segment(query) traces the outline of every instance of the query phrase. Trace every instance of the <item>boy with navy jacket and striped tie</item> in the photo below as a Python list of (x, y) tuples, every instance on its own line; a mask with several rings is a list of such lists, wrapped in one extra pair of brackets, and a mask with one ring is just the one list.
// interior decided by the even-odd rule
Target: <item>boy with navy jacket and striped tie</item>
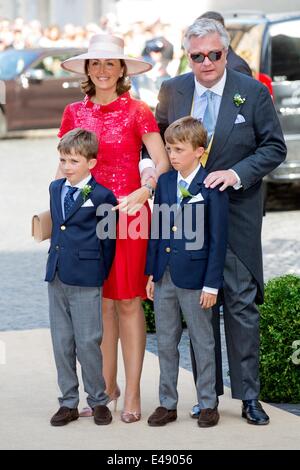
[[(109, 273), (115, 253), (115, 213), (110, 210), (118, 203), (112, 192), (95, 181), (90, 172), (97, 162), (98, 140), (94, 133), (80, 129), (74, 129), (63, 136), (58, 146), (60, 157), (60, 168), (65, 178), (53, 181), (50, 186), (50, 207), (53, 226), (45, 279), (48, 283), (50, 327), (60, 390), (62, 395), (59, 399), (60, 408), (50, 420), (52, 426), (63, 426), (78, 418), (79, 386), (76, 370), (76, 357), (81, 365), (84, 388), (88, 395), (87, 400), (89, 405), (93, 410), (94, 420), (97, 425), (109, 424), (113, 419), (107, 405), (109, 398), (105, 392), (105, 384), (102, 373), (102, 358), (100, 347), (102, 336), (101, 297), (101, 287)], [(110, 232), (105, 234), (101, 227), (105, 214), (110, 214)]]

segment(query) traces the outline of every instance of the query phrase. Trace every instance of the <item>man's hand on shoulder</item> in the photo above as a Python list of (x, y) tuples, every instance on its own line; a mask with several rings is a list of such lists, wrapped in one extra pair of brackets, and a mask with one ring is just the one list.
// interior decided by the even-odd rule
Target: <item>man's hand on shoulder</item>
[(221, 171), (216, 171), (209, 173), (207, 177), (205, 178), (204, 183), (206, 188), (214, 188), (219, 185), (222, 184), (218, 190), (223, 191), (228, 188), (227, 187), (231, 186), (235, 186), (238, 181), (236, 175), (233, 171), (229, 170), (219, 170)]

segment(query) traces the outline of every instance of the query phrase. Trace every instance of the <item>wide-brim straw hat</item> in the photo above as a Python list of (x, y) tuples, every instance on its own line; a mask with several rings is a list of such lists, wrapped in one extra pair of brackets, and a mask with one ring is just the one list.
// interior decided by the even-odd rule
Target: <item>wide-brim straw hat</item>
[(125, 61), (127, 68), (127, 74), (128, 76), (140, 74), (149, 71), (153, 66), (148, 62), (130, 57), (124, 54), (124, 41), (120, 37), (104, 34), (97, 34), (92, 36), (89, 45), (87, 53), (72, 57), (64, 61), (61, 65), (63, 69), (80, 74), (85, 74), (85, 61), (89, 59), (121, 59)]

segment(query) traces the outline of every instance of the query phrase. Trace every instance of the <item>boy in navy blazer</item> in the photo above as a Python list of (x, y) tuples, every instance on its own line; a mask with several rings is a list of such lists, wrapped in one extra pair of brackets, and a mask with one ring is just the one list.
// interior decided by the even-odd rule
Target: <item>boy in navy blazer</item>
[(198, 421), (199, 427), (208, 427), (216, 425), (219, 419), (215, 386), (215, 358), (211, 308), (216, 302), (218, 291), (222, 284), (227, 238), (228, 198), (226, 192), (221, 192), (218, 187), (213, 189), (205, 188), (203, 183), (207, 172), (201, 167), (200, 159), (204, 152), (207, 141), (207, 134), (201, 123), (189, 116), (177, 120), (165, 130), (166, 147), (174, 170), (160, 176), (156, 190), (150, 240), (148, 248), (146, 272), (149, 276), (146, 295), (154, 301), (155, 318), (160, 368), (160, 384), (159, 389), (160, 405), (148, 419), (149, 426), (161, 426), (177, 419), (177, 383), (179, 364), (178, 346), (182, 332), (180, 308), (184, 316), (193, 345), (196, 352), (197, 378), (196, 388), (201, 411)]
[[(102, 373), (102, 358), (100, 348), (102, 335), (101, 300), (101, 286), (108, 275), (113, 261), (115, 250), (115, 213), (110, 209), (118, 203), (111, 191), (96, 182), (92, 177), (90, 171), (97, 163), (98, 142), (95, 134), (81, 129), (75, 129), (64, 135), (58, 146), (60, 157), (60, 167), (65, 178), (53, 181), (50, 186), (50, 207), (53, 226), (45, 279), (48, 284), (50, 327), (59, 385), (62, 395), (59, 399), (60, 407), (50, 421), (52, 426), (61, 426), (78, 419), (79, 385), (76, 370), (76, 356), (81, 365), (84, 388), (88, 395), (87, 400), (93, 411), (95, 423), (99, 425), (109, 424), (112, 419), (110, 411), (106, 405), (109, 399), (105, 392), (105, 384)], [(101, 228), (105, 213), (110, 215), (110, 232), (108, 237)]]

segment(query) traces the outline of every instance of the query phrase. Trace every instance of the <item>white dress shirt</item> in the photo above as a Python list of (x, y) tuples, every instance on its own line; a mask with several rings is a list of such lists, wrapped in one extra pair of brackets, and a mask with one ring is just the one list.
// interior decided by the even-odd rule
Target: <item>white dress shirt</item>
[[(76, 192), (73, 195), (73, 199), (76, 200), (84, 186), (89, 182), (91, 178), (91, 174), (89, 174), (89, 175), (74, 186), (74, 187), (78, 188)], [(67, 179), (66, 181), (62, 188), (61, 195), (61, 202), (63, 217), (65, 220), (64, 205), (64, 200), (70, 186), (71, 188), (72, 186), (72, 185)]]

